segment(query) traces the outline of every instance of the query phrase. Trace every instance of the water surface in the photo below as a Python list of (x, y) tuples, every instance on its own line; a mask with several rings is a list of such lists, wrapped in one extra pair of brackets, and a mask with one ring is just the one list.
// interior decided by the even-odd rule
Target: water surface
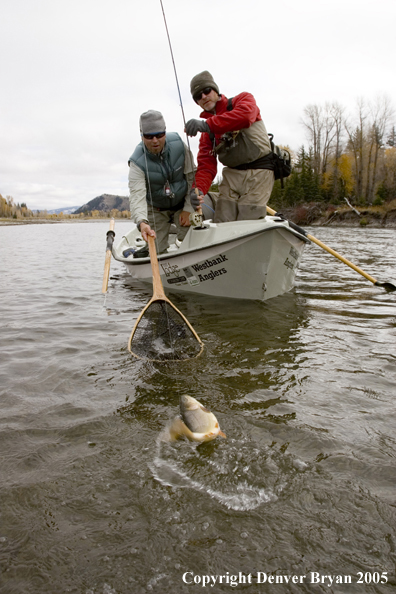
[[(306, 247), (294, 291), (264, 303), (170, 295), (173, 302), (184, 314), (206, 345), (201, 358), (173, 365), (149, 364), (130, 357), (126, 346), (134, 322), (151, 295), (150, 287), (130, 281), (121, 264), (112, 260), (108, 296), (101, 295), (107, 223), (89, 223), (0, 227), (1, 302), (0, 423), (1, 463), (0, 592), (6, 594), (94, 594), (214, 592), (309, 592), (386, 593), (394, 591), (396, 551), (396, 420), (395, 416), (396, 344), (396, 295), (378, 288), (316, 246)], [(396, 282), (396, 230), (319, 228), (309, 231), (379, 280)], [(158, 437), (178, 412), (178, 398), (183, 393), (195, 396), (215, 413), (227, 438), (198, 446), (186, 442), (164, 443)], [(187, 581), (204, 575), (261, 574), (306, 576), (302, 583), (246, 583), (233, 587), (227, 582), (212, 587), (185, 583), (182, 576), (188, 571)], [(322, 576), (351, 576), (352, 584), (310, 583), (310, 571)], [(128, 230), (129, 223), (116, 222), (116, 241)], [(372, 583), (385, 571), (388, 583)], [(369, 583), (358, 584), (359, 571)]]

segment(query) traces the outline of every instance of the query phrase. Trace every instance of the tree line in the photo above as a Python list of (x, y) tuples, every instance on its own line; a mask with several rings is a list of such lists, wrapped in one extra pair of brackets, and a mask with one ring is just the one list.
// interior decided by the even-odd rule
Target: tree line
[(345, 108), (338, 103), (327, 103), (323, 105), (308, 105), (304, 110), (304, 114), (301, 122), (306, 131), (308, 143), (307, 148), (303, 145), (296, 153), (292, 153), (293, 167), (291, 175), (284, 180), (284, 188), (278, 180), (275, 184), (271, 200), (278, 206), (293, 206), (306, 202), (324, 202), (330, 204), (338, 204), (346, 198), (354, 205), (380, 205), (396, 198), (396, 131), (394, 123), (394, 111), (388, 97), (383, 96), (370, 103), (362, 99), (358, 100), (354, 115), (345, 115)]
[(77, 214), (52, 213), (48, 213), (47, 210), (39, 210), (33, 211), (29, 209), (25, 203), (15, 203), (13, 198), (10, 196), (3, 197), (0, 193), (0, 218), (10, 218), (22, 220), (28, 218), (32, 218), (54, 220), (75, 219), (96, 218), (130, 218), (130, 210), (119, 211), (118, 209), (113, 209), (109, 211), (92, 210)]
[(18, 204), (20, 203), (15, 204), (13, 198), (8, 195), (5, 199), (0, 193), (0, 217), (7, 218), (13, 218), (17, 219), (21, 218), (32, 217), (34, 213), (29, 209), (25, 203)]

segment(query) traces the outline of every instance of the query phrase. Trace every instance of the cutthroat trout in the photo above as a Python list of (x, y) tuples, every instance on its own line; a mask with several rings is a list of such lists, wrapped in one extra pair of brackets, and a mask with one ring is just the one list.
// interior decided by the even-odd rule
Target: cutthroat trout
[(225, 438), (226, 436), (220, 429), (219, 424), (214, 414), (205, 408), (199, 401), (192, 397), (187, 395), (180, 396), (180, 416), (174, 420), (169, 430), (171, 440), (175, 440), (185, 436), (191, 441), (200, 442), (205, 442), (213, 440), (219, 435)]

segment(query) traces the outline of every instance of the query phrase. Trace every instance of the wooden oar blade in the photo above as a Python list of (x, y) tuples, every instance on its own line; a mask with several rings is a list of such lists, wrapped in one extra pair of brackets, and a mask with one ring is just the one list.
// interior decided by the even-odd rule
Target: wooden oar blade
[(128, 344), (129, 351), (137, 358), (160, 362), (171, 361), (180, 361), (197, 357), (202, 353), (203, 344), (183, 315), (167, 300), (156, 299), (151, 301), (142, 312), (135, 325)]
[[(311, 241), (320, 247), (357, 272), (371, 282), (376, 286), (383, 287), (387, 292), (391, 292), (396, 290), (396, 286), (389, 282), (382, 282), (378, 281), (373, 277), (351, 262), (331, 248), (319, 240), (315, 237), (309, 234), (303, 229), (292, 222), (288, 221), (290, 227), (297, 231), (308, 238)], [(266, 205), (267, 212), (272, 215), (277, 215), (284, 219), (283, 215), (277, 213), (272, 209)]]
[(381, 282), (377, 281), (374, 283), (376, 286), (380, 286), (384, 288), (387, 292), (391, 292), (396, 291), (396, 286), (393, 284), (389, 282)]
[(115, 235), (114, 230), (115, 222), (113, 217), (110, 222), (110, 226), (109, 230), (106, 235), (107, 240), (106, 251), (104, 272), (102, 286), (102, 293), (104, 294), (107, 292), (110, 269), (111, 258), (112, 252), (112, 248)]

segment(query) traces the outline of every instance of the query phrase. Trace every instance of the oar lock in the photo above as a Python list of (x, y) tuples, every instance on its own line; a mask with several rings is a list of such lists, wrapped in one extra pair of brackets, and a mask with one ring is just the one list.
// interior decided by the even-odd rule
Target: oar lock
[(106, 250), (111, 250), (115, 236), (115, 232), (111, 229), (107, 231), (106, 235), (107, 241)]

